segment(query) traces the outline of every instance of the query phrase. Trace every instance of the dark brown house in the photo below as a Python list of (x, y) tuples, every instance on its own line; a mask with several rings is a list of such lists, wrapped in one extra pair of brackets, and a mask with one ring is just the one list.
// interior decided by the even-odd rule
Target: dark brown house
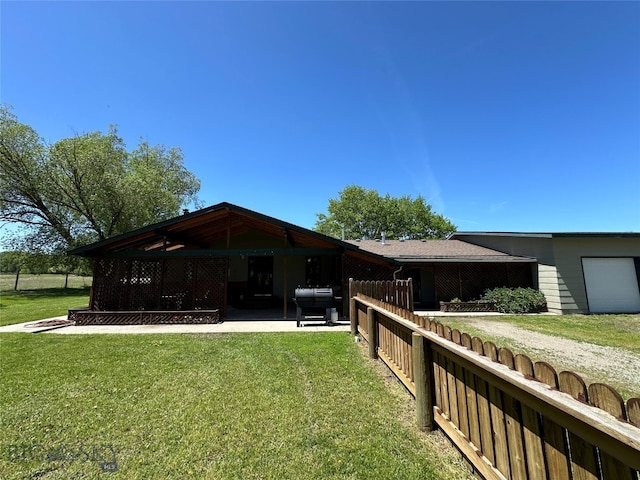
[(415, 299), (422, 302), (423, 308), (434, 308), (438, 300), (475, 298), (486, 288), (505, 285), (531, 285), (533, 259), (509, 255), (456, 240), (428, 241), (360, 241), (343, 241), (225, 202), (216, 205), (72, 250), (68, 254), (88, 257), (94, 260), (94, 278), (89, 310), (93, 312), (132, 312), (159, 311), (182, 312), (217, 310), (223, 318), (229, 309), (272, 308), (280, 310), (284, 319), (291, 310), (295, 287), (302, 285), (333, 287), (335, 294), (346, 306), (349, 277), (359, 280), (387, 280), (412, 277), (416, 286)]

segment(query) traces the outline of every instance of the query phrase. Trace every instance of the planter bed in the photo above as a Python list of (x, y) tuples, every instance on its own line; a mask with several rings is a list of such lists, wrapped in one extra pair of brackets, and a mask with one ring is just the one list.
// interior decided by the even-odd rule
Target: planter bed
[(497, 311), (494, 303), (490, 302), (471, 301), (469, 302), (447, 302), (439, 301), (440, 311), (445, 312), (493, 312)]

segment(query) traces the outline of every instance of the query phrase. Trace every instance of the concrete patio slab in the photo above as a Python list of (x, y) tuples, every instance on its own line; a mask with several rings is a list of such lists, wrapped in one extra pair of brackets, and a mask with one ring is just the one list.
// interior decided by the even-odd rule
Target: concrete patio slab
[[(329, 326), (320, 321), (306, 320), (302, 327), (296, 327), (296, 320), (231, 321), (215, 324), (191, 324), (135, 325), (98, 325), (78, 326), (74, 325), (64, 326), (44, 327), (38, 328), (33, 326), (39, 322), (30, 322), (0, 327), (0, 333), (7, 332), (38, 333), (73, 334), (157, 334), (180, 333), (216, 333), (283, 332), (323, 332), (350, 331), (350, 323), (342, 321)], [(63, 316), (45, 320), (59, 320), (66, 319), (66, 316)]]

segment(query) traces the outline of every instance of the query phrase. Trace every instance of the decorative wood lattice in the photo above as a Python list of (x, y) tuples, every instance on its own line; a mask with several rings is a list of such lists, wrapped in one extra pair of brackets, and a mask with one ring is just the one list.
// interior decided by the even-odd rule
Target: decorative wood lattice
[(220, 310), (224, 317), (225, 304), (225, 280), (228, 267), (228, 259), (224, 257), (197, 258), (111, 259), (100, 259), (96, 261), (94, 273), (93, 293), (91, 307), (93, 311), (157, 311)]
[(73, 310), (69, 312), (69, 319), (75, 321), (75, 325), (134, 325), (157, 324), (213, 324), (221, 322), (219, 310), (166, 311), (109, 311)]
[(449, 300), (460, 296), (459, 270), (455, 264), (445, 264), (443, 265), (436, 265), (434, 268), (434, 273), (436, 293), (436, 301), (445, 300)]
[(374, 281), (378, 281), (393, 280), (393, 269), (391, 265), (371, 262), (366, 261), (347, 254), (344, 256), (343, 265), (343, 277), (347, 279), (351, 278), (356, 279)]
[(460, 298), (463, 302), (480, 298), (486, 290), (501, 287), (533, 287), (530, 263), (525, 263), (506, 264), (502, 263), (480, 264), (464, 263), (454, 264), (437, 264), (434, 268), (437, 301), (448, 301), (454, 298)]

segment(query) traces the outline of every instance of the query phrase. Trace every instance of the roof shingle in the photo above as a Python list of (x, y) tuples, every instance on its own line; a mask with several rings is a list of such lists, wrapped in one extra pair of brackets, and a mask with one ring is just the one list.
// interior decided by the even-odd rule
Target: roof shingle
[(436, 262), (466, 261), (481, 262), (530, 262), (536, 260), (531, 258), (514, 256), (501, 252), (469, 243), (459, 240), (387, 240), (383, 243), (379, 240), (348, 240), (347, 242), (358, 247), (362, 250), (393, 259), (400, 262), (423, 262), (427, 261)]

